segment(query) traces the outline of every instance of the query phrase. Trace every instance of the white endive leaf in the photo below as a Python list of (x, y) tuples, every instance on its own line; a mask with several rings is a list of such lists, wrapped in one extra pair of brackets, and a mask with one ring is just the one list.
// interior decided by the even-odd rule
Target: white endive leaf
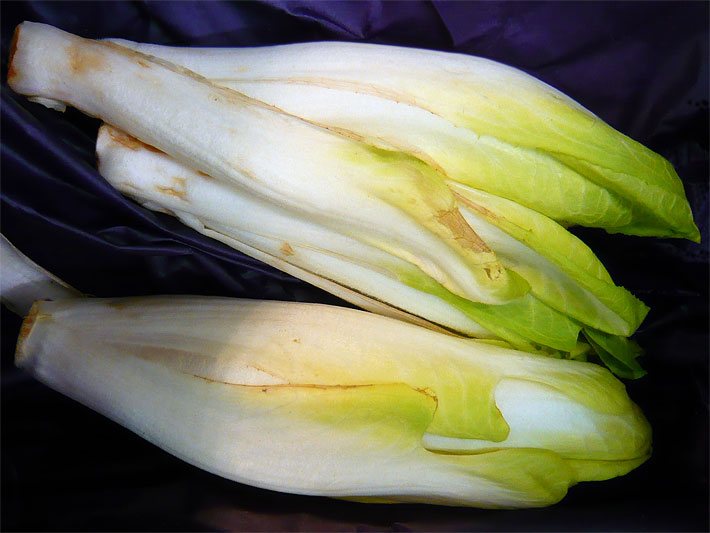
[(38, 266), (11, 244), (4, 235), (0, 235), (0, 299), (12, 311), (22, 316), (26, 315), (35, 301), (39, 299), (63, 299), (77, 297), (82, 295), (64, 282)]

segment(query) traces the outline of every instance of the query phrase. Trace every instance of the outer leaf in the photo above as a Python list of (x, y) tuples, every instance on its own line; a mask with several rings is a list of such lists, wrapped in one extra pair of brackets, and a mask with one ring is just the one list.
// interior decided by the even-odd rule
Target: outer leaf
[(577, 340), (581, 327), (573, 320), (550, 307), (531, 294), (503, 305), (484, 305), (462, 299), (448, 291), (443, 287), (413, 271), (399, 273), (401, 278), (407, 285), (419, 287), (428, 292), (437, 296), (474, 319), (479, 324), (519, 349), (534, 352), (544, 346), (568, 353), (576, 348)]
[(615, 374), (621, 377), (629, 379), (637, 379), (644, 376), (646, 373), (636, 360), (643, 352), (639, 345), (633, 341), (622, 337), (610, 335), (590, 328), (585, 328), (584, 334), (606, 366), (610, 368)]
[(487, 241), (507, 267), (517, 272), (530, 283), (533, 294), (552, 307), (591, 327), (616, 335), (629, 336), (636, 330), (648, 312), (648, 308), (624, 288), (616, 286), (599, 260), (584, 243), (555, 222), (540, 214), (510, 201), (462, 185), (452, 184), (453, 189), (459, 196), (465, 218)]
[(13, 311), (22, 316), (27, 314), (35, 300), (39, 298), (56, 299), (78, 297), (80, 293), (65, 283), (37, 265), (13, 246), (4, 236), (0, 234), (0, 261), (1, 265), (0, 286), (0, 299)]
[[(311, 80), (292, 83), (288, 80), (248, 82), (218, 79), (214, 81), (309, 120), (340, 131), (348, 131), (370, 144), (411, 153), (454, 180), (518, 202), (558, 220), (595, 227), (622, 227), (630, 223), (633, 217), (632, 210), (623, 200), (543, 152), (507, 143), (493, 136), (481, 135), (470, 129), (462, 127), (432, 112), (400, 99), (395, 95), (388, 97), (378, 91), (370, 92), (357, 85), (340, 86), (337, 82), (319, 85), (326, 82)], [(570, 205), (569, 198), (585, 198), (574, 206)]]

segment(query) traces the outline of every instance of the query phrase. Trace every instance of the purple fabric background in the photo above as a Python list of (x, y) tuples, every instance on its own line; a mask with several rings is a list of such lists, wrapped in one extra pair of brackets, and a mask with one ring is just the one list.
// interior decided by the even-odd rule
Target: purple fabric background
[(193, 232), (170, 217), (146, 211), (112, 190), (94, 169), (94, 142), (98, 123), (73, 110), (60, 114), (31, 103), (9, 91), (5, 82), (9, 43), (14, 26), (23, 20), (46, 22), (86, 37), (117, 37), (164, 44), (218, 46), (260, 45), (319, 40), (349, 40), (404, 45), (475, 54), (516, 66), (563, 90), (618, 129), (670, 158), (683, 180), (705, 243), (613, 236), (594, 230), (574, 230), (596, 251), (618, 283), (630, 289), (653, 307), (637, 338), (648, 350), (643, 362), (650, 375), (627, 386), (655, 427), (654, 459), (626, 478), (575, 487), (561, 504), (541, 511), (499, 512), (419, 506), (371, 506), (273, 493), (228, 482), (185, 465), (108, 421), (37, 384), (12, 367), (12, 352), (19, 321), (2, 308), (2, 525), (4, 529), (156, 530), (213, 529), (270, 530), (707, 530), (708, 365), (708, 2), (317, 2), (281, 1), (242, 3), (144, 2), (2, 2), (2, 231), (20, 250), (82, 291), (100, 296), (169, 293), (214, 294), (343, 304), (339, 300)]

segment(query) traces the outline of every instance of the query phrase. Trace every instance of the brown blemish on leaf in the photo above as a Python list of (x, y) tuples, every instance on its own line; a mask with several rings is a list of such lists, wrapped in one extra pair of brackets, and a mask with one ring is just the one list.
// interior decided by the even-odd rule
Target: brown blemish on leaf
[(490, 280), (495, 280), (499, 278), (503, 273), (503, 269), (499, 266), (494, 267), (487, 265), (482, 268)]
[(173, 177), (173, 186), (164, 186), (158, 185), (155, 187), (159, 192), (182, 199), (186, 199), (186, 179), (181, 177)]
[(344, 137), (355, 141), (362, 142), (367, 144), (371, 144), (366, 137), (362, 135), (347, 129), (325, 124), (317, 122), (312, 122), (315, 124), (329, 131), (337, 134)]
[[(454, 192), (456, 199), (468, 208), (479, 213), (486, 218), (491, 219), (501, 219), (497, 215), (484, 207), (477, 204), (464, 196)], [(487, 277), (491, 280), (496, 280), (502, 276), (503, 276), (505, 271), (501, 264), (497, 262), (483, 266), (483, 269)]]
[(438, 407), (438, 399), (435, 393), (430, 388), (426, 387), (424, 388), (415, 388), (414, 390), (423, 394), (424, 394), (432, 399), (437, 405)]
[(490, 248), (485, 243), (468, 224), (457, 208), (453, 208), (448, 210), (439, 211), (436, 216), (437, 221), (449, 229), (454, 238), (463, 247), (478, 252), (491, 252)]
[(163, 153), (162, 151), (158, 149), (153, 146), (142, 142), (136, 139), (136, 143), (137, 142), (143, 145), (143, 148), (149, 151), (156, 153)]
[[(301, 389), (334, 390), (361, 389), (386, 385), (401, 385), (401, 383), (373, 383), (351, 384), (347, 385), (341, 384), (325, 384), (303, 383), (261, 384), (251, 385), (253, 384), (232, 383), (210, 378), (192, 373), (188, 373), (194, 377), (203, 380), (208, 383), (213, 384), (235, 386), (246, 389), (259, 389), (261, 393), (266, 393), (270, 391), (276, 391), (282, 389)], [(423, 394), (438, 403), (435, 393), (430, 388), (411, 388), (417, 392)]]
[(31, 309), (29, 313), (22, 323), (18, 337), (18, 344), (21, 344), (26, 338), (35, 324), (40, 315), (39, 314), (38, 305), (34, 304)]
[(9, 59), (9, 64), (7, 77), (9, 83), (17, 74), (14, 64), (14, 57), (16, 52), (21, 31), (21, 25), (18, 25), (16, 28), (12, 38), (10, 46)]
[(91, 71), (101, 70), (105, 68), (106, 62), (105, 58), (100, 54), (93, 51), (89, 48), (83, 48), (78, 45), (71, 44), (68, 49), (69, 65), (73, 74), (78, 75)]
[(196, 78), (204, 80), (205, 78), (183, 67), (174, 64), (151, 55), (136, 51), (116, 43), (109, 41), (95, 41), (94, 43), (112, 50), (132, 59), (138, 65), (144, 68), (150, 68), (155, 65), (160, 65), (170, 70)]
[(453, 193), (457, 200), (470, 209), (479, 213), (488, 219), (500, 219), (497, 215), (484, 207), (472, 201), (466, 197), (456, 192)]
[(280, 250), (283, 254), (287, 256), (291, 256), (295, 254), (295, 252), (291, 246), (288, 242), (285, 242), (281, 245)]
[(200, 81), (211, 85), (214, 91), (212, 96), (213, 100), (221, 102), (224, 101), (241, 107), (247, 105), (255, 107), (259, 107), (279, 114), (279, 116), (286, 115), (303, 122), (310, 122), (302, 118), (287, 112), (274, 105), (258, 100), (252, 98), (234, 89), (217, 85), (212, 81), (199, 76)]
[(162, 153), (160, 150), (133, 137), (120, 130), (113, 127), (107, 127), (107, 130), (112, 140), (119, 144), (120, 144), (129, 149), (135, 151), (143, 149), (158, 153)]
[(39, 309), (41, 302), (35, 302), (32, 306), (27, 316), (23, 321), (18, 337), (16, 348), (15, 362), (19, 367), (22, 361), (30, 354), (26, 354), (25, 344), (36, 323), (40, 320), (52, 320), (52, 315), (41, 313)]
[(253, 181), (257, 182), (259, 181), (256, 174), (247, 169), (247, 167), (242, 165), (241, 160), (237, 160), (233, 162), (232, 167), (235, 171), (241, 174), (245, 177)]
[(198, 170), (196, 172), (199, 176), (210, 179), (214, 179), (210, 175), (202, 171)]
[[(344, 385), (340, 384), (320, 384), (298, 383), (287, 383), (283, 384), (271, 384), (266, 387), (258, 386), (256, 387), (262, 387), (262, 391), (265, 392), (270, 389), (278, 390), (279, 389), (294, 389), (299, 388), (306, 389), (329, 390), (341, 390), (363, 388), (394, 384), (395, 383), (371, 384), (368, 383), (362, 384)], [(244, 387), (255, 387), (255, 385), (240, 385)]]

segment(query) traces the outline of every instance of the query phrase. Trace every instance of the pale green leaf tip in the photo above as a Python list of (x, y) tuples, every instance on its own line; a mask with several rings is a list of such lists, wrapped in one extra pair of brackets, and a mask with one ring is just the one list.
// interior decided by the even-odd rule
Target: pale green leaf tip
[(637, 360), (643, 354), (643, 350), (638, 343), (631, 339), (625, 337), (612, 335), (590, 328), (584, 328), (584, 334), (598, 356), (614, 375), (621, 378), (636, 380), (648, 374), (640, 365)]
[(670, 226), (645, 225), (634, 225), (619, 227), (610, 227), (604, 228), (607, 233), (614, 234), (622, 234), (643, 237), (672, 238), (687, 239), (695, 243), (701, 243), (701, 235), (699, 230), (692, 217), (688, 217), (688, 221)]
[(692, 231), (691, 229), (685, 237), (695, 243), (699, 244), (701, 241), (701, 235), (699, 230), (696, 224), (694, 223), (693, 222)]

